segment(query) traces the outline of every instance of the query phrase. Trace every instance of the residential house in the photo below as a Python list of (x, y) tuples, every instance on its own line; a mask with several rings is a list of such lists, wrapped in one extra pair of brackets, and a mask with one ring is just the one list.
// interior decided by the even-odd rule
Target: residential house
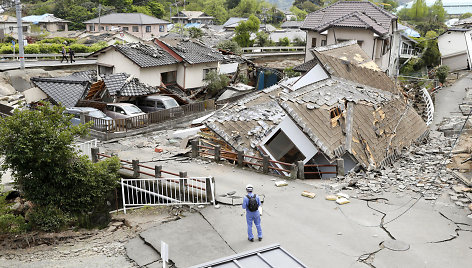
[(299, 21), (290, 20), (283, 22), (281, 26), (282, 29), (300, 29), (303, 23), (303, 21)]
[(152, 87), (140, 82), (137, 78), (125, 73), (116, 73), (116, 74), (103, 75), (103, 80), (104, 84), (103, 91), (99, 93), (101, 101), (110, 102), (119, 102), (132, 100), (137, 97), (150, 95), (159, 92), (158, 87)]
[(408, 59), (415, 57), (417, 57), (419, 53), (419, 49), (417, 47), (418, 42), (407, 35), (403, 33), (401, 35), (400, 57), (400, 61), (403, 62)]
[[(389, 77), (377, 67), (372, 66), (372, 60), (364, 62), (361, 55), (349, 55), (348, 50), (353, 51), (352, 45), (320, 47), (312, 52), (317, 64), (303, 76), (285, 79), (278, 84), (257, 93), (248, 96), (230, 106), (219, 110), (204, 123), (236, 151), (242, 151), (247, 155), (266, 155), (273, 160), (291, 164), (300, 161), (304, 164), (323, 165), (333, 163), (336, 159), (343, 158), (346, 171), (359, 167), (366, 169), (377, 169), (389, 164), (396, 159), (403, 148), (423, 139), (428, 133), (426, 124), (416, 112), (407, 102), (401, 91)], [(322, 166), (317, 168), (307, 167), (304, 171), (315, 172), (334, 171)], [(274, 163), (275, 167), (289, 169), (285, 164)], [(319, 177), (326, 178), (334, 175), (323, 174)]]
[(42, 15), (34, 15), (23, 17), (22, 20), (23, 22), (32, 23), (30, 24), (39, 26), (40, 30), (42, 31), (49, 32), (68, 31), (68, 24), (70, 21), (55, 17), (53, 14), (44, 14)]
[(472, 17), (468, 17), (470, 18), (464, 18), (466, 19), (459, 20), (456, 22), (455, 22), (453, 26), (456, 28), (464, 28), (468, 29), (472, 28)]
[[(0, 30), (3, 30), (3, 33), (9, 35), (13, 35), (17, 36), (18, 31), (17, 22), (17, 18), (12, 16), (6, 15), (0, 15)], [(24, 33), (29, 33), (31, 28), (30, 23), (26, 22), (22, 22), (23, 32)]]
[(68, 76), (51, 78), (35, 77), (31, 78), (31, 82), (45, 94), (39, 94), (36, 89), (35, 95), (45, 95), (47, 100), (56, 105), (62, 105), (68, 108), (76, 106), (78, 102), (86, 96), (93, 82), (96, 81), (96, 71), (89, 71), (77, 72)]
[(98, 74), (127, 73), (137, 78), (142, 82), (151, 86), (162, 86), (175, 84), (184, 89), (191, 89), (201, 87), (205, 85), (204, 79), (209, 71), (218, 69), (219, 63), (224, 58), (222, 54), (197, 42), (186, 40), (168, 40), (165, 42), (155, 39), (155, 45), (141, 44), (135, 44), (113, 45), (93, 53), (91, 56), (97, 56)]
[[(399, 35), (397, 31), (397, 17), (387, 11), (368, 1), (341, 1), (309, 14), (308, 14), (300, 29), (307, 31), (306, 51), (314, 47), (336, 44), (343, 41), (350, 40), (356, 40), (361, 47), (381, 69), (391, 75), (397, 74)], [(305, 61), (311, 60), (314, 56), (310, 53), (306, 53)]]
[(167, 33), (167, 26), (170, 22), (140, 13), (113, 13), (93, 19), (84, 22), (87, 31), (92, 32), (97, 32), (120, 31), (127, 32), (141, 39), (148, 40), (163, 35)]
[(234, 31), (236, 26), (242, 21), (247, 21), (248, 19), (248, 18), (230, 17), (223, 25), (223, 29), (226, 31)]
[(176, 16), (171, 17), (172, 22), (175, 23), (179, 23), (184, 25), (188, 24), (192, 24), (194, 23), (210, 25), (213, 24), (214, 17), (210, 16), (205, 13), (201, 11), (190, 11), (182, 10), (177, 13)]
[(445, 65), (449, 67), (450, 71), (453, 71), (467, 69), (471, 69), (472, 57), (472, 29), (462, 28), (452, 28), (441, 34), (438, 38), (438, 47), (441, 54), (441, 59), (442, 65)]

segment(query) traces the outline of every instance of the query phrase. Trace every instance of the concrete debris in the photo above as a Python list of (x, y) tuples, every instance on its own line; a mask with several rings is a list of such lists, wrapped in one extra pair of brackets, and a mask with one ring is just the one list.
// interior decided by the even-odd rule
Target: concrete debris
[(275, 186), (280, 187), (286, 186), (289, 184), (285, 181), (276, 181), (275, 184)]
[(350, 203), (351, 202), (347, 199), (343, 197), (336, 199), (336, 203), (341, 205), (344, 204)]
[(335, 195), (328, 195), (324, 198), (327, 200), (331, 201), (335, 201), (337, 198), (337, 196)]
[(313, 199), (316, 195), (316, 194), (311, 192), (305, 191), (304, 191), (300, 194), (305, 197), (311, 198)]
[(338, 193), (336, 194), (338, 198), (344, 198), (348, 199), (351, 197), (347, 194), (343, 193)]

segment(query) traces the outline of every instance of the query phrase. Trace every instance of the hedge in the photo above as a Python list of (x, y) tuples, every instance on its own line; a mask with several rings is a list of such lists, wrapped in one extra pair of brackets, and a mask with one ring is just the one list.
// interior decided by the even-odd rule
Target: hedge
[[(44, 43), (38, 42), (34, 44), (28, 44), (25, 48), (25, 54), (60, 54), (62, 50), (62, 44), (56, 43)], [(94, 52), (108, 46), (106, 42), (99, 42), (89, 46), (74, 43), (69, 46), (65, 46), (66, 50), (70, 48), (76, 53), (89, 53)], [(0, 43), (0, 54), (13, 54), (13, 50), (11, 44), (7, 43)], [(19, 53), (19, 47), (17, 43), (15, 46), (15, 54)]]

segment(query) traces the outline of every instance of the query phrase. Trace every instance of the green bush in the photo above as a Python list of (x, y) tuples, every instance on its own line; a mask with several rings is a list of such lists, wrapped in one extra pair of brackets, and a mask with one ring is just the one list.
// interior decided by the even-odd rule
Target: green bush
[(27, 54), (39, 54), (40, 52), (40, 45), (38, 44), (30, 44), (24, 47), (24, 53)]
[(76, 42), (76, 39), (70, 38), (59, 37), (56, 37), (52, 38), (47, 38), (37, 42), (37, 43), (48, 44), (60, 44), (62, 45), (66, 43), (68, 44), (72, 44)]
[(47, 232), (56, 232), (64, 229), (69, 221), (69, 217), (65, 214), (58, 208), (51, 205), (40, 207), (36, 207), (30, 215), (29, 213), (29, 223), (34, 230), (39, 230)]
[(0, 216), (0, 234), (9, 234), (13, 233), (13, 234), (25, 232), (28, 228), (26, 223), (23, 217), (18, 215), (18, 216), (11, 214), (3, 214), (1, 215)]
[(108, 46), (107, 42), (103, 41), (102, 42), (94, 43), (92, 46), (88, 47), (88, 52), (94, 52), (104, 48)]
[(79, 44), (73, 44), (69, 46), (75, 53), (85, 53), (89, 52), (89, 47), (85, 46), (87, 45)]
[(277, 43), (278, 46), (290, 46), (290, 39), (289, 41), (288, 37), (283, 37), (285, 38), (280, 38), (278, 42)]
[(449, 69), (449, 67), (444, 65), (441, 65), (441, 66), (437, 68), (436, 73), (436, 77), (438, 78), (439, 82), (443, 83), (445, 82), (448, 75)]
[(12, 54), (13, 52), (12, 47), (9, 45), (2, 45), (0, 48), (0, 54)]

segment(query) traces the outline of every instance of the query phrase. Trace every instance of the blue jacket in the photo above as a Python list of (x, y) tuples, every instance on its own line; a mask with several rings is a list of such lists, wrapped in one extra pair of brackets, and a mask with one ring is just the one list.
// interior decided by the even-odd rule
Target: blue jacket
[[(243, 200), (242, 207), (242, 208), (247, 210), (245, 211), (248, 213), (254, 213), (259, 211), (257, 211), (253, 212), (248, 209), (248, 203), (249, 199), (248, 199), (247, 195), (245, 195)], [(256, 195), (256, 199), (259, 207), (260, 205), (261, 207), (261, 204), (260, 199), (258, 195)], [(253, 193), (248, 193), (249, 196), (252, 197), (256, 194)]]

